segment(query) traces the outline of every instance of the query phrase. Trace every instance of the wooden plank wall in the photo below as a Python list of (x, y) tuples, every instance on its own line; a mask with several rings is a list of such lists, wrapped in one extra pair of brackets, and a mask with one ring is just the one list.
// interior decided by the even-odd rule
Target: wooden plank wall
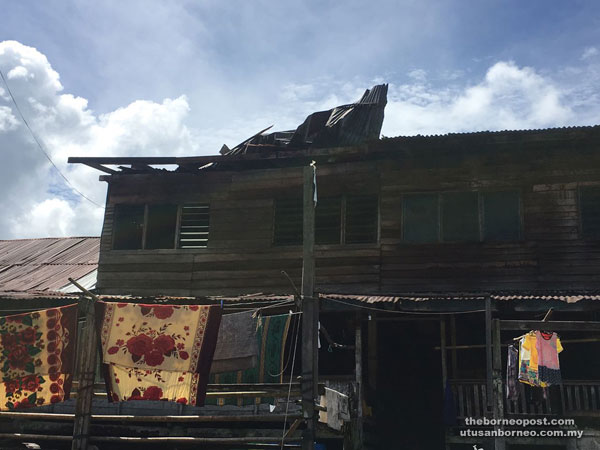
[[(452, 148), (427, 148), (412, 152), (401, 148), (395, 157), (383, 160), (352, 162), (318, 166), (318, 194), (323, 197), (344, 194), (377, 193), (380, 197), (380, 240), (377, 244), (317, 246), (317, 290), (323, 292), (356, 293), (392, 293), (448, 291), (506, 290), (600, 289), (600, 243), (581, 239), (579, 224), (578, 186), (600, 184), (600, 159), (595, 148), (584, 143), (580, 149), (567, 142), (542, 141), (526, 145), (510, 143), (484, 148), (479, 153), (460, 146)], [(102, 237), (98, 282), (101, 293), (198, 296), (207, 295), (230, 295), (255, 292), (290, 293), (290, 287), (279, 271), (286, 270), (299, 286), (301, 271), (301, 246), (276, 247), (272, 245), (274, 197), (302, 196), (301, 168), (280, 168), (239, 172), (209, 171), (193, 174), (124, 175), (112, 178)], [(523, 240), (507, 243), (479, 243), (407, 244), (402, 241), (402, 194), (414, 192), (465, 191), (470, 190), (520, 190), (522, 202)], [(209, 245), (207, 249), (110, 251), (114, 203), (157, 203), (166, 202), (209, 202), (211, 210)]]
[[(197, 174), (126, 175), (112, 181), (102, 236), (98, 280), (98, 289), (107, 294), (169, 295), (182, 296), (227, 295), (258, 292), (269, 293), (290, 293), (292, 289), (280, 270), (285, 270), (300, 287), (302, 246), (272, 246), (274, 198), (302, 197), (301, 168), (246, 171), (235, 173), (225, 172), (205, 172)], [(120, 203), (147, 203), (171, 202), (178, 203), (208, 202), (210, 206), (210, 231), (208, 249), (180, 249), (117, 251), (111, 250), (114, 205)], [(322, 289), (351, 292), (358, 289), (376, 292), (379, 287), (379, 245), (375, 243), (349, 246), (337, 245), (317, 246), (317, 285)], [(345, 193), (377, 193), (379, 186), (377, 177), (364, 177), (365, 172), (374, 173), (374, 162), (318, 168), (319, 195), (335, 196)]]

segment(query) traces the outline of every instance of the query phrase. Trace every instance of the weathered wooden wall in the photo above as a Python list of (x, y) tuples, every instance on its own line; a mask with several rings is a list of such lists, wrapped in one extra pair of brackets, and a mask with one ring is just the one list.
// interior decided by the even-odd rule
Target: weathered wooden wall
[[(372, 160), (318, 165), (318, 194), (324, 197), (347, 193), (378, 193), (380, 198), (380, 241), (374, 244), (317, 246), (317, 291), (355, 293), (397, 293), (417, 291), (438, 291), (600, 289), (600, 241), (583, 241), (580, 230), (578, 188), (584, 185), (600, 185), (599, 139), (586, 136), (550, 139), (541, 132), (539, 136), (476, 142), (472, 137), (426, 141), (382, 141), (376, 146), (388, 148), (392, 154)], [(279, 271), (286, 270), (299, 285), (301, 266), (301, 246), (276, 247), (272, 245), (274, 197), (301, 196), (301, 167), (244, 171), (205, 171), (195, 175), (171, 173), (112, 176), (102, 238), (98, 285), (101, 292), (118, 294), (221, 295), (258, 292), (289, 293), (290, 287)], [(519, 190), (522, 203), (523, 239), (517, 242), (496, 243), (484, 242), (464, 243), (408, 244), (402, 241), (402, 194), (415, 192), (470, 191)], [(207, 249), (114, 251), (110, 249), (114, 203), (158, 203), (165, 202), (209, 202), (211, 208), (209, 245)]]

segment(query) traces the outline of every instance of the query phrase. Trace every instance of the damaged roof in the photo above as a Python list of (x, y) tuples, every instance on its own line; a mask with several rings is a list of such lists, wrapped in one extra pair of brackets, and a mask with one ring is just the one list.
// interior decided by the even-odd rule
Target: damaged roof
[(362, 97), (355, 103), (338, 106), (329, 110), (312, 113), (294, 130), (283, 131), (264, 134), (270, 127), (260, 132), (229, 150), (225, 145), (221, 150), (221, 155), (234, 155), (245, 154), (257, 147), (270, 147), (296, 149), (336, 147), (343, 147), (359, 145), (369, 140), (378, 139), (381, 131), (387, 99), (388, 84), (381, 84), (366, 90)]

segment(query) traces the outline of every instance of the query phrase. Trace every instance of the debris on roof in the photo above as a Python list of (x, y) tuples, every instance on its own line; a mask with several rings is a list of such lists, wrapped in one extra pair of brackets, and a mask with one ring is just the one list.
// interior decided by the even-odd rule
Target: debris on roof
[(292, 149), (339, 147), (359, 145), (365, 141), (379, 139), (384, 117), (384, 110), (387, 103), (388, 84), (382, 84), (366, 90), (361, 99), (354, 103), (335, 107), (329, 110), (312, 113), (294, 130), (282, 131), (265, 134), (271, 127), (261, 131), (231, 149), (224, 145), (221, 150), (221, 155), (231, 155), (244, 154), (256, 147), (278, 147)]

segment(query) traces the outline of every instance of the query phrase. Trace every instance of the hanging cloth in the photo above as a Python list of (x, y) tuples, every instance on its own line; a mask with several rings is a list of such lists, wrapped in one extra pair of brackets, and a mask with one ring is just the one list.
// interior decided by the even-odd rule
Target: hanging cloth
[(61, 402), (69, 399), (74, 370), (77, 338), (77, 320), (78, 304), (9, 316), (0, 318), (0, 369), (2, 380), (0, 391), (0, 410), (19, 410)]
[(214, 356), (211, 367), (211, 373), (218, 373), (235, 371), (249, 369), (257, 366), (258, 354), (258, 344), (256, 339), (258, 318), (253, 317), (254, 311), (245, 312), (223, 315), (221, 322)]
[(561, 384), (562, 380), (561, 375), (558, 354), (563, 351), (562, 345), (556, 333), (553, 332), (535, 331), (536, 341), (536, 348), (538, 356), (538, 374), (540, 382), (546, 385)]
[(97, 311), (102, 355), (103, 369), (109, 401), (148, 400), (164, 400), (199, 406), (203, 406), (210, 368), (216, 344), (221, 317), (221, 309), (217, 306), (181, 305), (154, 305), (96, 302)]
[(507, 368), (506, 376), (507, 396), (507, 400), (518, 400), (518, 387), (517, 383), (519, 370), (518, 365), (518, 350), (512, 345), (508, 345)]

